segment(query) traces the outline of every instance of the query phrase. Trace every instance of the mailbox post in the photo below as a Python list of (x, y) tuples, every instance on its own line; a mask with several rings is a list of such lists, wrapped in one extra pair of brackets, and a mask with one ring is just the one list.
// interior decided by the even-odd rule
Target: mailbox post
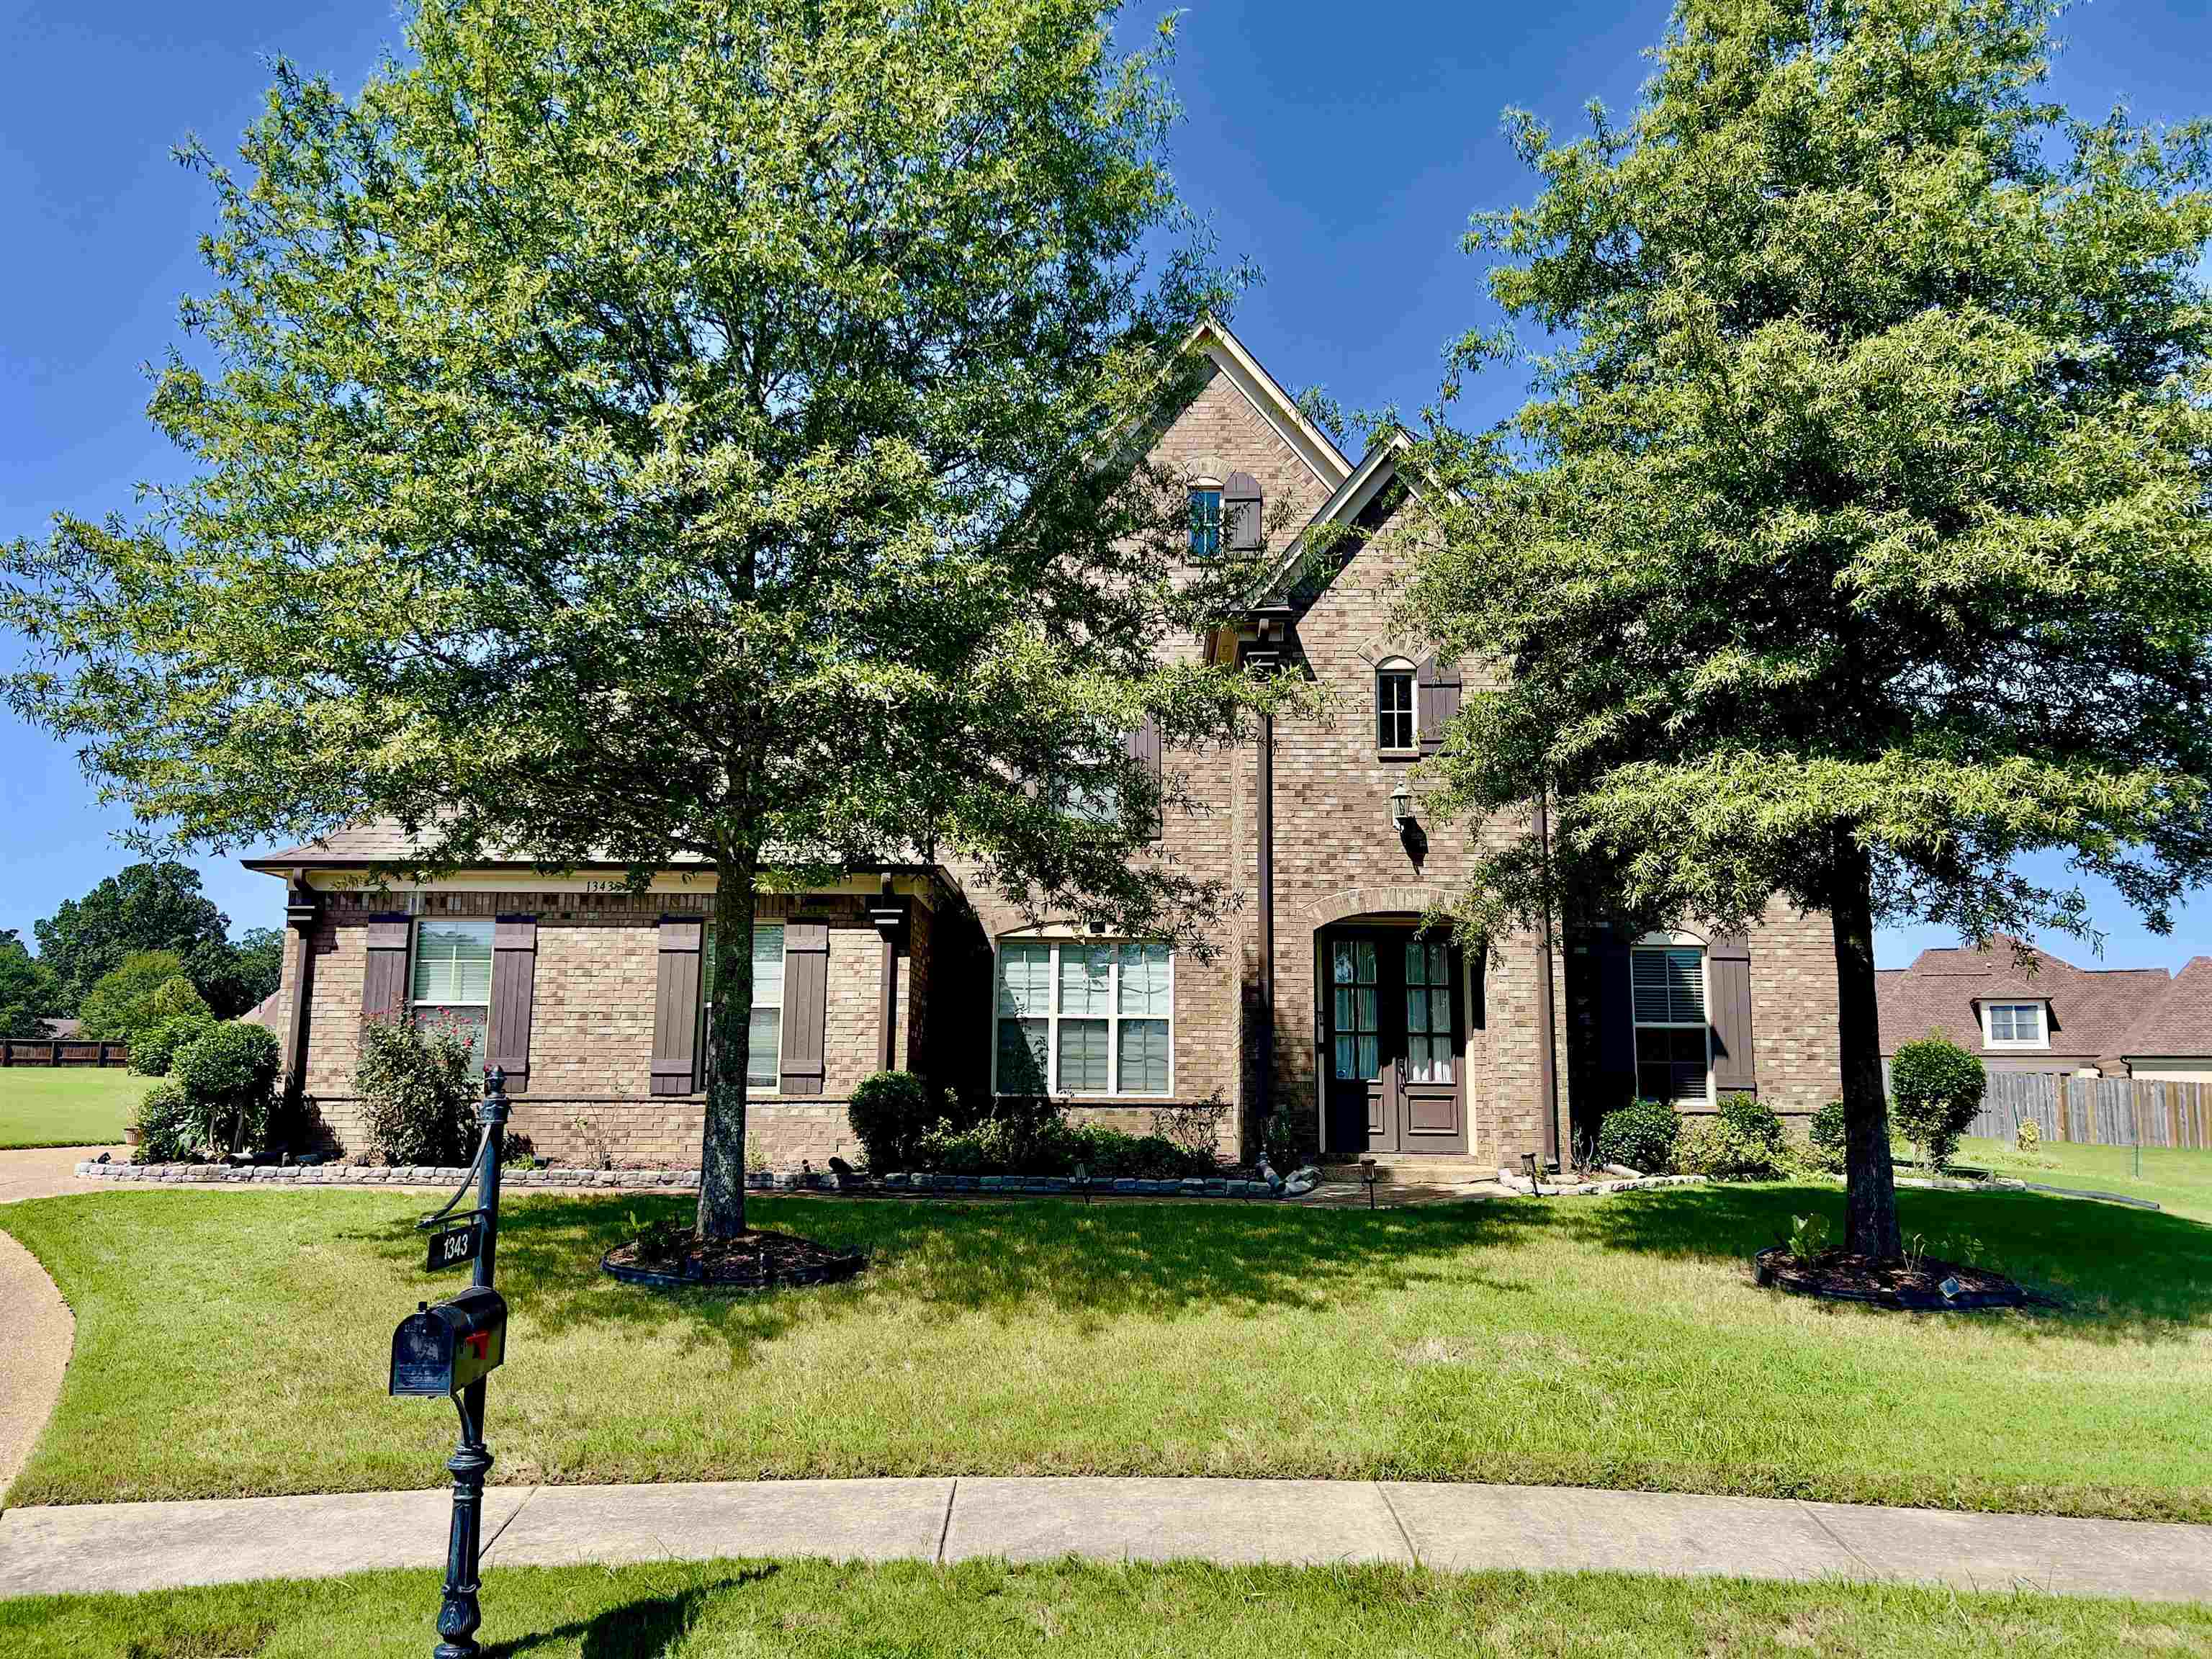
[[(446, 1578), (438, 1623), (441, 1641), (434, 1650), (435, 1659), (472, 1659), (481, 1652), (473, 1635), (482, 1623), (479, 1600), (482, 1504), (486, 1476), (494, 1461), (483, 1440), (487, 1374), (503, 1361), (507, 1308), (493, 1285), (504, 1131), (508, 1112), (503, 1070), (492, 1070), (477, 1118), (483, 1132), (477, 1153), (477, 1207), (468, 1224), (476, 1231), (465, 1250), (450, 1249), (443, 1261), (473, 1261), (471, 1287), (435, 1307), (425, 1304), (394, 1332), (390, 1390), (396, 1395), (449, 1395), (461, 1419), (457, 1448), (447, 1465), (453, 1477), (453, 1503)], [(444, 1212), (421, 1224), (427, 1228), (443, 1218), (466, 1194), (465, 1185)], [(436, 1240), (428, 1257), (432, 1266), (443, 1265)]]

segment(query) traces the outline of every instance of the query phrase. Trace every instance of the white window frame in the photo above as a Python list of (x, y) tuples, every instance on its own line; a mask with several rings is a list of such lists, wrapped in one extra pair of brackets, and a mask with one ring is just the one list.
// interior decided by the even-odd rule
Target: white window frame
[[(474, 1054), (477, 1071), (489, 1065), (490, 1049), (489, 1024), (495, 960), (496, 926), (493, 919), (477, 916), (424, 915), (416, 916), (410, 935), (406, 975), (407, 1003), (409, 1024), (420, 1027), (424, 1012), (453, 1009), (476, 1009), (481, 1011), (480, 1042)], [(440, 1000), (418, 1000), (416, 994), (417, 975), (423, 960), (422, 950), (422, 930), (426, 928), (481, 928), (494, 953), (487, 958), (484, 997), (481, 1002), (453, 999)]]
[[(1710, 948), (1706, 940), (1686, 933), (1649, 933), (1633, 941), (1631, 951), (1630, 1007), (1632, 1033), (1644, 1030), (1701, 1029), (1705, 1034), (1705, 1092), (1701, 1100), (1708, 1108), (1717, 1105), (1712, 1044)], [(1634, 954), (1638, 950), (1693, 949), (1699, 954), (1700, 1000), (1705, 1017), (1700, 1021), (1644, 1021), (1635, 1010)], [(1641, 1043), (1640, 1036), (1637, 1037), (1637, 1097), (1643, 1099)], [(1674, 1096), (1669, 1103), (1680, 1104), (1700, 1097)]]
[[(1189, 528), (1186, 556), (1193, 561), (1206, 562), (1218, 558), (1224, 543), (1227, 516), (1224, 483), (1208, 476), (1192, 479), (1187, 487)], [(1201, 495), (1213, 496), (1212, 518), (1204, 527), (1209, 533), (1212, 545), (1201, 550), (1199, 545), (1201, 521), (1199, 514), (1198, 498)]]
[[(1980, 1009), (1983, 1042), (1985, 1047), (1993, 1049), (2025, 1050), (2030, 1049), (2048, 1050), (2050, 1047), (2050, 1024), (2048, 1002), (2044, 1000), (2031, 1000), (2023, 1001), (1990, 1002), (1982, 1004)], [(2000, 1007), (2015, 1013), (2021, 1009), (2034, 1010), (2039, 1035), (2033, 1039), (1999, 1038), (1994, 1035), (1996, 1011)]]
[[(1404, 658), (1394, 656), (1376, 663), (1375, 672), (1376, 732), (1378, 754), (1392, 757), (1411, 756), (1419, 753), (1420, 737), (1417, 665)], [(1406, 711), (1408, 740), (1403, 746), (1382, 743), (1382, 692), (1385, 678), (1402, 675), (1407, 683), (1407, 702)]]
[[(782, 971), (778, 976), (776, 999), (772, 1004), (762, 1000), (760, 975), (754, 974), (750, 1011), (770, 1006), (778, 1010), (778, 1037), (771, 1067), (772, 1075), (764, 1080), (747, 1079), (746, 1086), (749, 1098), (760, 1090), (772, 1094), (780, 1090), (781, 1041), (784, 1032), (783, 994), (788, 967), (787, 929), (785, 921), (756, 922), (752, 930), (756, 939), (764, 930), (774, 928), (782, 943)], [(711, 921), (702, 929), (700, 986), (700, 1006), (695, 1039), (698, 1075), (703, 1086), (711, 1079), (714, 943)], [(749, 1042), (748, 1066), (758, 1064), (758, 1054)]]
[[(1011, 935), (995, 940), (989, 1000), (989, 1045), (992, 1095), (1001, 1095), (999, 1075), (1000, 1025), (1007, 1018), (1000, 1012), (1004, 950), (1009, 945), (1045, 945), (1050, 947), (1048, 967), (1048, 1011), (1045, 1017), (1047, 1050), (1047, 1094), (1088, 1101), (1121, 1100), (1158, 1101), (1176, 1097), (1176, 951), (1168, 945), (1167, 1087), (1162, 1092), (1125, 1091), (1121, 1089), (1119, 1027), (1123, 1019), (1157, 1019), (1158, 1015), (1123, 1015), (1120, 1011), (1121, 949), (1127, 945), (1162, 945), (1163, 941), (1072, 935)], [(1108, 988), (1107, 1040), (1109, 1088), (1106, 1093), (1069, 1094), (1060, 1086), (1060, 963), (1063, 945), (1086, 951), (1103, 949), (1114, 952)], [(1076, 1015), (1072, 1018), (1097, 1019), (1097, 1015)]]

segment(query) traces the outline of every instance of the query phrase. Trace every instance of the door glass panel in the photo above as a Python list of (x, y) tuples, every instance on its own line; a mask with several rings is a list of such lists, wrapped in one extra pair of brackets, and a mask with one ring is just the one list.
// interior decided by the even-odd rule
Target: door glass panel
[(1407, 994), (1408, 1031), (1413, 1033), (1425, 1032), (1429, 1027), (1429, 1009), (1430, 994), (1425, 989), (1415, 988), (1410, 983)]
[(1349, 1080), (1356, 1077), (1356, 1038), (1350, 1035), (1339, 1035), (1334, 1040), (1334, 1076), (1339, 1079)]
[(1413, 1082), (1449, 1083), (1455, 1080), (1449, 957), (1448, 945), (1411, 939), (1405, 946), (1407, 986), (1407, 1079)]
[(1355, 992), (1349, 988), (1340, 988), (1334, 992), (1334, 1029), (1342, 1032), (1357, 1030), (1358, 1023), (1354, 1010)]
[(1379, 1010), (1376, 985), (1379, 962), (1373, 940), (1334, 941), (1331, 952), (1332, 973), (1335, 984), (1331, 1000), (1333, 1022), (1332, 1069), (1334, 1078), (1344, 1080), (1373, 1080), (1380, 1076)]
[(1380, 1078), (1379, 1037), (1361, 1035), (1358, 1039), (1358, 1075), (1361, 1079), (1371, 1081)]
[(1377, 974), (1376, 946), (1371, 939), (1354, 941), (1358, 981), (1363, 984), (1374, 984), (1376, 981)]
[(1350, 943), (1340, 941), (1333, 946), (1333, 972), (1334, 981), (1339, 984), (1350, 984), (1356, 979), (1353, 951)]

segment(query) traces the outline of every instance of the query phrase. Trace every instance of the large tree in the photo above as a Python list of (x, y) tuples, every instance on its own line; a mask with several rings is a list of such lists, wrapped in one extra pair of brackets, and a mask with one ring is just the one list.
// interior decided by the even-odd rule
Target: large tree
[(92, 986), (135, 952), (167, 951), (212, 964), (228, 954), (227, 915), (201, 891), (201, 876), (188, 865), (168, 860), (135, 863), (101, 880), (81, 899), (64, 901), (52, 916), (33, 922), (40, 959), (58, 979), (65, 1007), (73, 1013)]
[(60, 1013), (63, 1004), (60, 983), (51, 969), (23, 945), (15, 928), (0, 930), (0, 1038), (38, 1038), (47, 1035), (44, 1019)]
[(2204, 130), (2073, 119), (2040, 96), (2055, 5), (2039, 0), (1680, 0), (1633, 118), (1561, 143), (1529, 115), (1510, 117), (1515, 146), (1543, 181), (1533, 205), (1478, 216), (1468, 241), (1494, 258), (1490, 292), (1509, 317), (1553, 336), (1531, 363), (1535, 397), (1498, 430), (1456, 435), (1448, 413), (1463, 374), (1515, 348), (1509, 336), (1469, 336), (1423, 448), (1433, 479), (1414, 606), (1452, 645), (1510, 668), (1500, 688), (1469, 696), (1442, 768), (1453, 809), (1487, 812), (1550, 792), (1557, 842), (1549, 859), (1531, 832), (1488, 858), (1461, 909), (1475, 926), (1551, 901), (1740, 924), (1776, 891), (1833, 917), (1853, 1248), (1887, 1257), (1899, 1249), (1875, 1018), (1873, 930), (1883, 920), (1942, 921), (1971, 938), (2087, 927), (2081, 892), (2021, 874), (2021, 855), (2049, 848), (2112, 883), (2160, 929), (2175, 898), (2212, 871), (2212, 537), (2208, 310), (2199, 262), (2212, 222)]
[[(1136, 860), (1097, 807), (1115, 793), (1149, 813), (1155, 789), (1113, 735), (1152, 718), (1172, 740), (1227, 736), (1264, 687), (1205, 668), (1156, 668), (1157, 641), (1207, 623), (1239, 573), (1172, 584), (1183, 498), (1143, 467), (1144, 412), (1176, 384), (1190, 329), (1223, 289), (1162, 165), (1171, 106), (1154, 52), (1117, 53), (1109, 0), (420, 0), (406, 23), (407, 51), (351, 99), (283, 69), (234, 172), (196, 149), (220, 202), (210, 294), (186, 307), (202, 352), (161, 372), (151, 413), (198, 466), (137, 523), (62, 520), (46, 544), (17, 548), (12, 615), (46, 649), (11, 685), (17, 707), (82, 744), (91, 771), (144, 818), (203, 845), (307, 833), (373, 811), (416, 830), (425, 869), (519, 853), (555, 869), (588, 859), (712, 866), (718, 939), (749, 936), (757, 886), (940, 853), (963, 854), (1031, 907), (1193, 939), (1217, 892), (1166, 861)], [(707, 1234), (742, 1231), (747, 1020), (714, 1022), (698, 1219)], [(714, 1005), (750, 1002), (750, 952), (715, 951)]]

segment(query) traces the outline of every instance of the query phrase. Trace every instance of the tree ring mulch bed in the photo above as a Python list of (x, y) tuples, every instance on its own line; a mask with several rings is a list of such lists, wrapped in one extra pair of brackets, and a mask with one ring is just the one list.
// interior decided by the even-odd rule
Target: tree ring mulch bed
[(865, 1252), (837, 1249), (795, 1235), (753, 1229), (737, 1237), (684, 1241), (678, 1254), (641, 1256), (641, 1241), (632, 1240), (606, 1252), (600, 1262), (603, 1271), (623, 1282), (655, 1287), (699, 1288), (755, 1292), (826, 1285), (852, 1279), (866, 1266)]
[(1780, 1245), (1759, 1250), (1753, 1258), (1757, 1284), (1792, 1293), (1907, 1310), (1959, 1310), (2053, 1304), (2004, 1275), (1984, 1268), (1931, 1258), (1886, 1261), (1833, 1248), (1802, 1261)]

